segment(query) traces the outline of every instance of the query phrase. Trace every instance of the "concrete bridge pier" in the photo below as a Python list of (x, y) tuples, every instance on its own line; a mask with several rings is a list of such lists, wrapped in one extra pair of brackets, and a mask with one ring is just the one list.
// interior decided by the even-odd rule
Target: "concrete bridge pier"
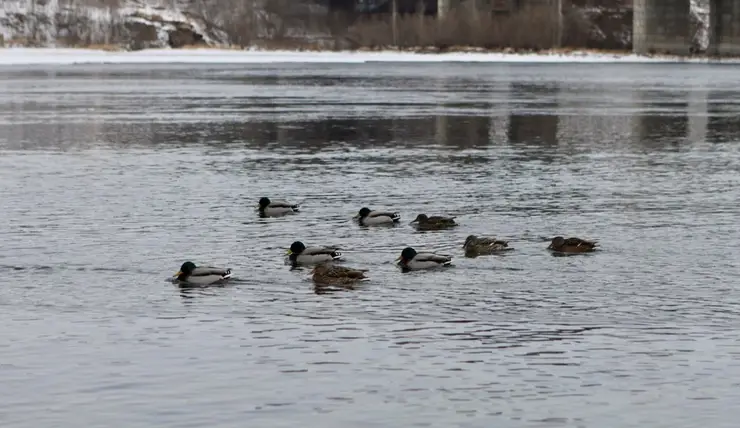
[(723, 56), (740, 56), (740, 0), (710, 0), (709, 46), (708, 50), (710, 55)]
[(450, 0), (437, 0), (437, 17), (440, 18), (445, 18), (449, 11), (451, 6), (450, 2), (452, 1)]
[(633, 51), (638, 54), (644, 54), (659, 53), (677, 55), (688, 55), (690, 47), (689, 25), (690, 21), (690, 0), (634, 0), (633, 7)]

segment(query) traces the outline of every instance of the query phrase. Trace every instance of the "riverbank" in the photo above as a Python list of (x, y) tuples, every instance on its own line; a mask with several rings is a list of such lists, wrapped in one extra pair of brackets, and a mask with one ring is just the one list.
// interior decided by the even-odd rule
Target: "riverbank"
[(582, 50), (564, 51), (545, 51), (526, 53), (463, 50), (442, 52), (414, 51), (301, 51), (279, 50), (241, 50), (208, 48), (190, 49), (149, 49), (137, 51), (113, 51), (108, 49), (48, 48), (0, 48), (0, 65), (73, 64), (118, 63), (122, 64), (169, 63), (353, 63), (380, 62), (466, 62), (489, 63), (735, 63), (740, 63), (740, 59), (716, 59), (705, 57), (653, 56), (645, 56), (624, 52), (607, 52)]

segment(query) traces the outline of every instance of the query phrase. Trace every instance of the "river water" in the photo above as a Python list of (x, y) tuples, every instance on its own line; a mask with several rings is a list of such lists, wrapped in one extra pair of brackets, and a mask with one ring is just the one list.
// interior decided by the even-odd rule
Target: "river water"
[[(699, 65), (608, 65), (378, 64), (344, 65), (85, 65), (0, 68), (0, 424), (5, 428), (72, 427), (506, 427), (734, 427), (740, 395), (740, 258), (736, 255), (740, 234), (740, 89), (734, 67)], [(292, 241), (342, 246), (348, 266), (366, 267), (372, 280), (350, 292), (315, 289), (306, 270), (290, 270), (282, 256)], [(236, 279), (227, 287), (183, 291), (166, 281), (185, 260), (232, 267)], [(405, 245), (454, 255), (454, 267), (438, 271), (403, 273), (392, 263)], [(460, 245), (470, 233), (507, 238), (514, 250), (502, 256), (465, 259)], [(558, 235), (597, 239), (603, 250), (589, 255), (555, 258), (546, 251), (547, 238)], [(403, 221), (395, 228), (360, 229), (350, 218), (362, 207), (399, 210)], [(261, 220), (254, 209), (261, 195), (303, 202), (301, 214)], [(407, 223), (420, 213), (458, 215), (459, 228), (438, 232), (417, 233)]]

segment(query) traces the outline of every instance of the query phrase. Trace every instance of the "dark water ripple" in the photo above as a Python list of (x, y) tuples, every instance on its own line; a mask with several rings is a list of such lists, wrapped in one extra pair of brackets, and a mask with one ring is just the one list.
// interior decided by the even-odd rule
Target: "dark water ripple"
[[(735, 70), (718, 66), (377, 65), (281, 66), (79, 66), (0, 69), (0, 237), (0, 354), (0, 419), (3, 427), (75, 426), (213, 426), (281, 426), (575, 427), (731, 427), (739, 394), (740, 259), (735, 256), (740, 176), (740, 108)], [(295, 239), (342, 247), (349, 265), (368, 268), (372, 279), (351, 291), (315, 288), (306, 269), (289, 270), (281, 256)], [(166, 281), (185, 259), (232, 267), (237, 278), (227, 287), (179, 290)], [(392, 263), (405, 245), (452, 254), (455, 267), (440, 271), (402, 274)], [(554, 257), (546, 252), (547, 238), (559, 234), (599, 239), (603, 251), (579, 257)], [(470, 232), (507, 238), (515, 250), (500, 256), (466, 259), (460, 246)], [(362, 229), (349, 220), (361, 206), (399, 210), (404, 221), (396, 228)], [(287, 218), (259, 219), (253, 209), (262, 194), (302, 201), (303, 213)], [(462, 226), (445, 232), (416, 232), (406, 224), (419, 212), (456, 215)]]

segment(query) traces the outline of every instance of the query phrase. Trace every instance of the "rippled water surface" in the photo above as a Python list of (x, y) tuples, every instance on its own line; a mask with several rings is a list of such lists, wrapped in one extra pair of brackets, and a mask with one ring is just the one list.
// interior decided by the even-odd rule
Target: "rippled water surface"
[[(740, 237), (740, 88), (735, 67), (696, 65), (622, 65), (368, 64), (360, 65), (210, 65), (0, 67), (0, 385), (0, 426), (9, 427), (460, 427), (735, 427), (740, 393), (740, 257), (736, 254)], [(351, 291), (317, 289), (306, 270), (292, 270), (282, 262), (285, 249), (294, 241), (342, 246), (348, 266), (368, 268), (372, 280)], [(185, 260), (232, 267), (236, 279), (227, 287), (183, 291), (166, 281)], [(403, 273), (392, 263), (405, 245), (454, 255), (454, 267), (434, 272)], [(558, 235), (598, 239), (603, 250), (589, 255), (555, 258), (546, 251), (547, 238)], [(465, 258), (460, 245), (470, 233), (506, 238), (515, 250), (501, 256)], [(350, 219), (361, 207), (397, 209), (404, 219), (396, 228), (362, 229)], [(303, 202), (300, 215), (260, 220), (253, 208), (263, 195)], [(417, 233), (407, 222), (420, 213), (458, 215), (459, 228), (439, 232)]]

